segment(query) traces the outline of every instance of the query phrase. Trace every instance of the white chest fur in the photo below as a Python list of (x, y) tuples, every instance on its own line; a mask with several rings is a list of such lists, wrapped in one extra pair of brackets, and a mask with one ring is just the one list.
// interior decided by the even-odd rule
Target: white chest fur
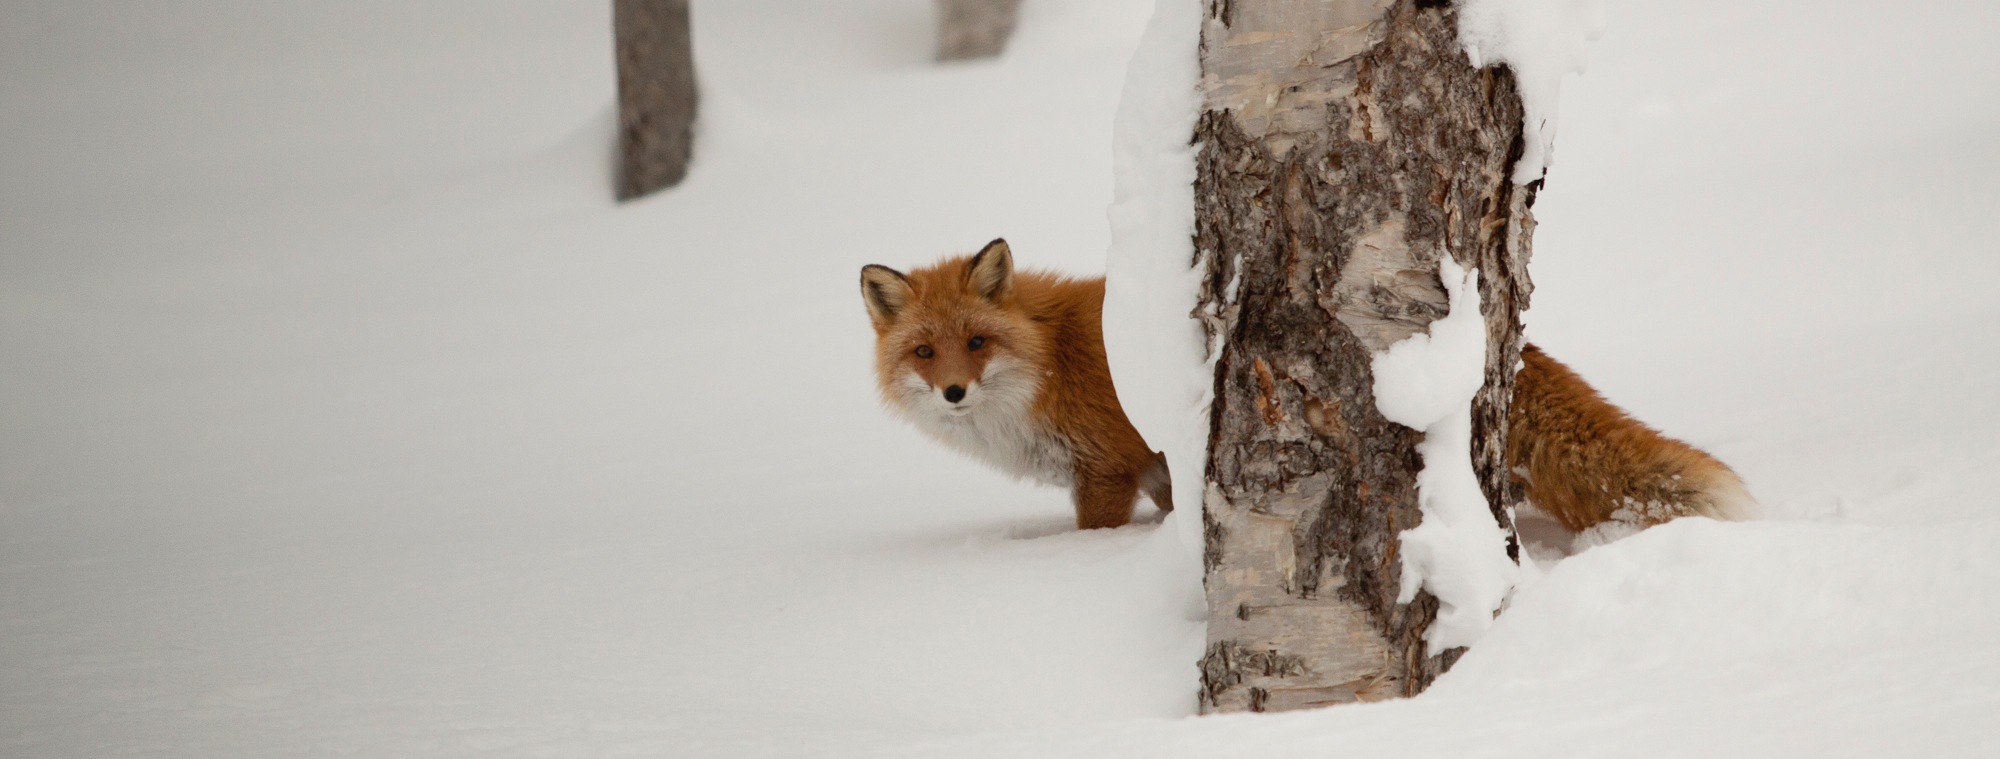
[(1051, 486), (1068, 487), (1074, 486), (1074, 456), (1069, 444), (1034, 416), (1033, 405), (1038, 383), (1032, 372), (1013, 362), (997, 359), (988, 368), (985, 379), (974, 392), (978, 397), (967, 413), (955, 414), (936, 401), (927, 385), (912, 375), (905, 380), (905, 395), (890, 405), (928, 436), (953, 449), (1015, 477), (1031, 479)]
[(1052, 486), (1069, 487), (1074, 484), (1073, 455), (1066, 441), (1046, 430), (1025, 412), (1015, 413), (999, 408), (980, 408), (962, 416), (942, 416), (935, 414), (911, 414), (917, 426), (929, 436), (958, 451), (1016, 477), (1027, 478)]

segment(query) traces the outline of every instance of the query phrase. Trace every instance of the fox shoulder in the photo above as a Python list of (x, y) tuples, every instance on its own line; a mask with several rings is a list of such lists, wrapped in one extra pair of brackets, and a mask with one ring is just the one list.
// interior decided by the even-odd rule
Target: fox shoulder
[(1735, 472), (1704, 451), (1659, 433), (1605, 400), (1577, 374), (1532, 345), (1526, 345), (1509, 414), (1507, 461), (1531, 503), (1573, 530), (1582, 531), (1611, 520), (1649, 526), (1682, 516), (1699, 515), (1728, 521), (1753, 517), (1756, 504)]

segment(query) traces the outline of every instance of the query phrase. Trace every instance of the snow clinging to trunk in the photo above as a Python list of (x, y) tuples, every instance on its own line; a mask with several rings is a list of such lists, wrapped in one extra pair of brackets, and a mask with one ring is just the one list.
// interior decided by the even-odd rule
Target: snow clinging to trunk
[[(1202, 11), (1200, 0), (1160, 0), (1130, 63), (1114, 123), (1113, 148), (1114, 198), (1108, 212), (1113, 240), (1108, 255), (1103, 327), (1109, 363), (1123, 409), (1148, 442), (1168, 457), (1179, 508), (1169, 517), (1166, 531), (1178, 535), (1190, 558), (1199, 557), (1203, 543), (1201, 514), (1214, 370), (1199, 322), (1189, 317), (1198, 301), (1203, 271), (1193, 264), (1195, 146), (1188, 143), (1200, 110), (1198, 49)], [(1192, 587), (1198, 603), (1198, 579)]]
[(1428, 333), (1415, 334), (1376, 354), (1371, 364), (1377, 408), (1387, 419), (1426, 433), (1417, 448), (1425, 464), (1417, 479), (1422, 523), (1401, 533), (1402, 582), (1399, 603), (1409, 603), (1421, 587), (1440, 599), (1440, 609), (1425, 638), (1433, 653), (1471, 644), (1491, 626), (1494, 614), (1519, 579), (1519, 569), (1506, 553), (1507, 536), (1494, 519), (1479, 484), (1471, 459), (1471, 402), (1485, 379), (1486, 327), (1480, 311), (1477, 270), (1467, 271), (1449, 256), (1440, 257), (1440, 275), (1449, 295), (1449, 313), (1429, 325)]
[(1459, 38), (1474, 67), (1507, 63), (1517, 78), (1524, 110), (1524, 152), (1514, 168), (1513, 181), (1524, 185), (1542, 178), (1551, 163), (1562, 76), (1586, 71), (1588, 59), (1586, 43), (1601, 37), (1605, 26), (1602, 0), (1463, 0), (1459, 9)]

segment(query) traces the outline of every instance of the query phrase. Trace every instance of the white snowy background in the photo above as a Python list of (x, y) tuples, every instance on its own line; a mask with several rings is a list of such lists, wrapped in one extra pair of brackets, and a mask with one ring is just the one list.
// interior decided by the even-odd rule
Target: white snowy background
[(1610, 0), (1584, 77), (1567, 79), (1536, 242), (1531, 337), (1643, 419), (1712, 451), (1741, 471), (1770, 514), (1758, 523), (1677, 522), (1546, 565), (1457, 668), (1417, 699), (1300, 714), (1190, 719), (1202, 628), (1158, 524), (1076, 534), (1064, 493), (1016, 483), (934, 448), (878, 410), (855, 271), (866, 262), (908, 267), (1006, 235), (1022, 264), (1099, 272), (1111, 243), (1112, 123), (1148, 0), (1029, 0), (1010, 53), (998, 63), (932, 66), (930, 0), (697, 1), (694, 33), (704, 101), (694, 172), (681, 187), (621, 208), (609, 202), (612, 81), (608, 2), (14, 2), (0, 5), (0, 757), (679, 756), (2000, 756), (2000, 111), (2000, 5), (1982, 1)]

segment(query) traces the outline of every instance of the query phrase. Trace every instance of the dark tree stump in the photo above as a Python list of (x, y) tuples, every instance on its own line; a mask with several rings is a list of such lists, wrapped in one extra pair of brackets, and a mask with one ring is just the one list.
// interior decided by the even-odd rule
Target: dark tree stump
[(994, 57), (1002, 53), (1016, 25), (1019, 0), (938, 0), (939, 28), (937, 58), (939, 62)]
[(620, 156), (617, 196), (621, 201), (639, 197), (679, 183), (685, 176), (691, 155), (697, 98), (691, 43), (688, 0), (614, 0), (614, 26), (618, 79)]

